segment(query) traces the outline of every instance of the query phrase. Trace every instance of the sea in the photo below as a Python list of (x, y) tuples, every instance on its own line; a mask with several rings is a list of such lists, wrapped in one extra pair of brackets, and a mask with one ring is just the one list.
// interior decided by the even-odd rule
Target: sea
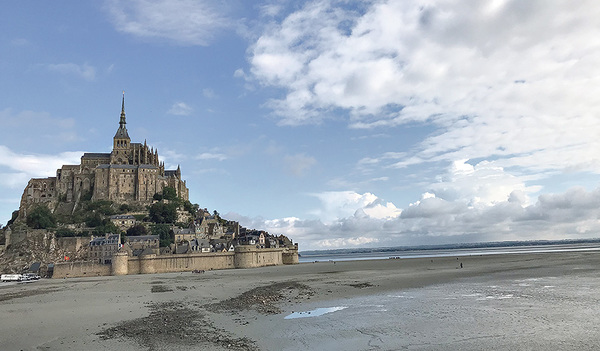
[(397, 247), (367, 248), (304, 251), (300, 252), (299, 263), (330, 261), (372, 260), (398, 258), (459, 257), (465, 256), (484, 255), (530, 253), (586, 251), (595, 251), (600, 250), (600, 239), (591, 239), (589, 240), (531, 241), (523, 242), (519, 241), (511, 242), (497, 242), (466, 244), (438, 245)]

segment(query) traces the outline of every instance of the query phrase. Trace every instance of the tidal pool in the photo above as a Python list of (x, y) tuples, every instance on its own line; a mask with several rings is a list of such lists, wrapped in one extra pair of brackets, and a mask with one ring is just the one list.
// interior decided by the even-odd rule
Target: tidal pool
[(287, 316), (283, 318), (285, 319), (291, 319), (302, 318), (315, 317), (341, 310), (342, 310), (348, 307), (345, 306), (336, 306), (338, 307), (317, 308), (313, 310), (309, 311), (298, 312), (294, 312)]

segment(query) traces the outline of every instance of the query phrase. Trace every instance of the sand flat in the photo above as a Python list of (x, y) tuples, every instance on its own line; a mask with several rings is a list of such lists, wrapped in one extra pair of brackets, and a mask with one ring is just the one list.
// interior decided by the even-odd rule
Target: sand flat
[[(183, 350), (328, 349), (362, 350), (367, 349), (480, 349), (484, 346), (499, 349), (593, 349), (600, 347), (600, 333), (591, 328), (599, 317), (597, 292), (600, 286), (600, 252), (563, 252), (559, 253), (509, 254), (482, 256), (308, 263), (296, 265), (233, 270), (208, 271), (203, 274), (182, 273), (46, 280), (24, 284), (0, 283), (0, 339), (5, 350), (78, 350), (101, 349)], [(344, 306), (334, 312), (308, 318), (284, 319), (291, 313)]]

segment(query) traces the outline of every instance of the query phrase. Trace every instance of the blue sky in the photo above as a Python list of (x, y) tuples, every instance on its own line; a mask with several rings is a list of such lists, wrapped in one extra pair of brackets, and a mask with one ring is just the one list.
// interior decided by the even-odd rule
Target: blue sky
[(289, 235), (305, 249), (447, 243), (498, 240), (562, 239), (599, 237), (600, 191), (599, 187), (600, 84), (600, 5), (593, 1), (371, 1), (222, 1), (132, 1), (5, 2), (0, 5), (0, 124), (0, 222), (8, 221), (29, 178), (52, 176), (62, 164), (77, 164), (83, 152), (109, 152), (119, 119), (122, 89), (126, 92), (127, 125), (132, 141), (148, 143), (157, 148), (168, 169), (180, 165), (193, 201), (243, 225)]

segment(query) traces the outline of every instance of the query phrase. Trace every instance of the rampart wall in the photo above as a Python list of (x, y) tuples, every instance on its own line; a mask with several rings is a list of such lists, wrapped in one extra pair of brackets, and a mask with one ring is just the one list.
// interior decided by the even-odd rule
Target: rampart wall
[(235, 247), (235, 255), (234, 262), (235, 268), (249, 268), (278, 265), (283, 265), (282, 253), (284, 249), (257, 249), (251, 246), (246, 247), (242, 246)]
[(86, 277), (91, 276), (104, 276), (111, 275), (111, 264), (100, 264), (96, 262), (88, 261), (80, 261), (78, 262), (71, 262), (59, 263), (55, 264), (52, 278)]
[(75, 277), (107, 275), (150, 274), (159, 273), (180, 272), (196, 270), (214, 270), (240, 268), (250, 268), (298, 263), (297, 249), (259, 249), (250, 246), (246, 247), (238, 246), (234, 252), (200, 253), (195, 253), (172, 255), (159, 255), (153, 254), (135, 257), (131, 257), (125, 252), (118, 252), (113, 256), (112, 263), (106, 265), (90, 262), (59, 263), (55, 265), (53, 278)]
[(288, 265), (293, 264), (297, 264), (299, 263), (299, 259), (298, 250), (297, 248), (293, 249), (285, 249), (282, 253), (282, 258), (283, 264)]

